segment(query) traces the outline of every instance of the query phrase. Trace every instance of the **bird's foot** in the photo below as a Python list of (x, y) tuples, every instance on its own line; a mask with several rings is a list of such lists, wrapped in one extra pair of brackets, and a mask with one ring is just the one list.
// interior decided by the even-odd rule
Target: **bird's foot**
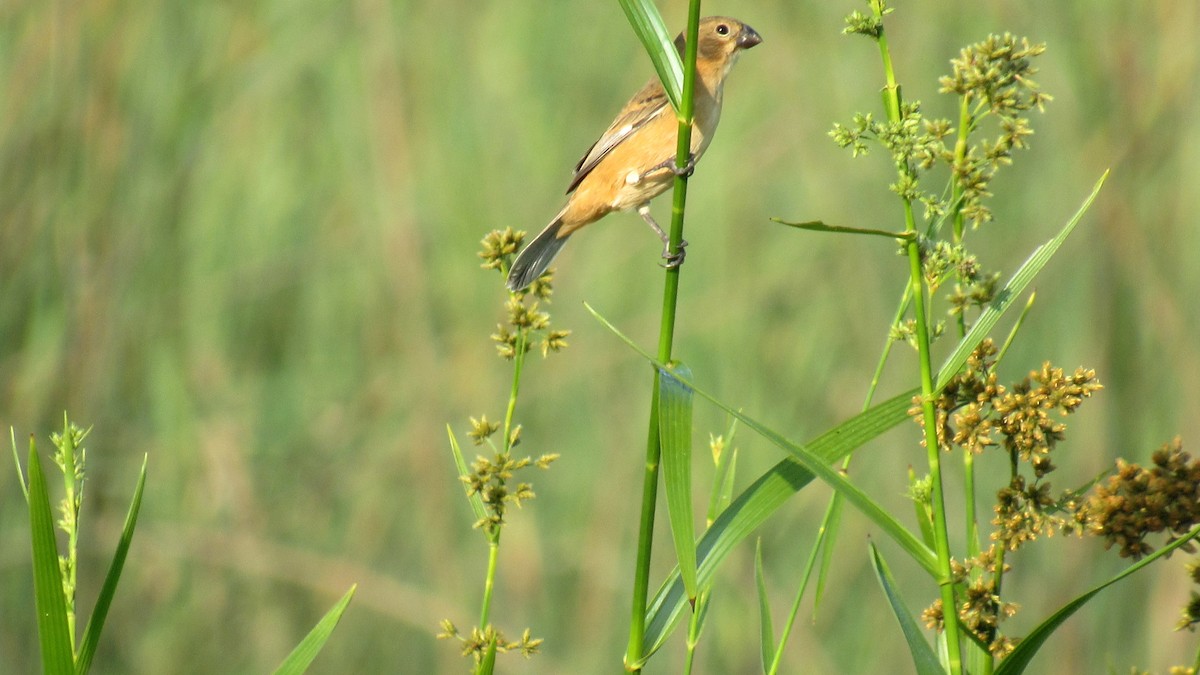
[(667, 261), (660, 265), (667, 269), (676, 269), (682, 265), (686, 256), (686, 248), (689, 243), (685, 240), (681, 240), (678, 247), (673, 252), (667, 242), (662, 257)]

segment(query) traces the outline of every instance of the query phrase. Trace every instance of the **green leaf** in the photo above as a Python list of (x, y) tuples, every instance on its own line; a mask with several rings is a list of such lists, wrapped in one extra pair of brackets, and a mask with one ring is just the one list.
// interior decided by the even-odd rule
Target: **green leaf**
[(37, 621), (44, 674), (53, 675), (69, 675), (74, 673), (74, 653), (68, 629), (66, 603), (55, 536), (54, 523), (45, 478), (36, 449), (36, 445), (31, 438), (28, 465), (30, 526)]
[(814, 545), (820, 549), (821, 559), (813, 603), (813, 617), (816, 617), (827, 581), (827, 575), (832, 566), (832, 562), (836, 539), (836, 534), (839, 530), (841, 517), (843, 511), (844, 499), (840, 493), (835, 492), (829, 504)]
[[(447, 431), (455, 463), (460, 476), (464, 478), (470, 475), (470, 470), (467, 465), (456, 438), (449, 424), (447, 424)], [(476, 522), (484, 520), (487, 516), (486, 511), (481, 496), (477, 493), (468, 493), (467, 497), (476, 518)]]
[(857, 228), (845, 226), (829, 225), (821, 221), (791, 222), (785, 221), (779, 218), (771, 217), (772, 221), (791, 227), (804, 230), (820, 232), (865, 235), (885, 237), (890, 239), (907, 241), (916, 238), (916, 233), (904, 232), (893, 232), (885, 230), (866, 228)]
[(755, 578), (759, 602), (760, 626), (760, 650), (762, 661), (763, 672), (768, 673), (774, 658), (774, 632), (769, 601), (763, 569), (761, 541), (761, 537), (756, 541), (755, 552)]
[(694, 599), (697, 595), (695, 546), (696, 538), (692, 508), (691, 443), (693, 396), (692, 390), (679, 379), (690, 380), (693, 376), (685, 364), (676, 364), (674, 368), (660, 370), (658, 418), (667, 509), (679, 567), (688, 597)]
[(89, 671), (110, 606), (115, 595), (116, 590), (131, 543), (139, 512), (145, 484), (148, 456), (144, 455), (143, 462), (131, 504), (128, 510), (122, 533), (94, 609), (85, 629), (75, 671), (81, 675)]
[(322, 648), (334, 630), (356, 591), (357, 584), (354, 584), (314, 627), (309, 633), (286, 658), (274, 672), (278, 675), (300, 675), (305, 672)]
[(678, 112), (682, 108), (684, 71), (682, 60), (655, 4), (650, 0), (620, 0), (621, 5), (634, 31), (645, 48), (674, 109)]
[[(703, 587), (710, 582), (718, 566), (739, 542), (747, 537), (793, 495), (811, 482), (814, 476), (797, 461), (787, 457), (762, 475), (733, 501), (701, 538), (697, 547), (698, 585)], [(905, 420), (915, 391), (909, 391), (864, 412), (830, 430), (807, 445), (811, 452), (836, 460)], [(687, 601), (679, 573), (676, 569), (664, 582), (648, 607), (648, 617), (644, 644), (647, 656), (658, 649), (676, 624)]]
[(1151, 563), (1184, 545), (1200, 534), (1200, 525), (1180, 538), (1129, 567), (1112, 578), (1069, 602), (1034, 629), (1019, 642), (1016, 648), (1000, 665), (995, 671), (996, 675), (1018, 675), (1024, 672), (1035, 655), (1056, 629), (1060, 627), (1067, 619), (1102, 590), (1146, 567)]
[(698, 389), (697, 393), (728, 413), (734, 415), (748, 427), (790, 454), (809, 471), (828, 484), (880, 527), (909, 553), (911, 557), (933, 575), (937, 575), (937, 562), (935, 553), (866, 493), (848, 480), (843, 474), (831, 466), (826, 459), (805, 446), (794, 443), (769, 427), (735, 410), (731, 407)]
[(497, 656), (497, 641), (495, 637), (488, 643), (488, 647), (484, 654), (483, 658), (476, 672), (479, 675), (493, 675)]
[(1097, 182), (1089, 196), (1056, 236), (1036, 249), (1022, 265), (990, 304), (982, 312), (972, 327), (940, 369), (935, 390), (940, 391), (961, 368), (977, 345), (986, 337), (1001, 317), (1057, 251), (1093, 203), (1109, 174), (1106, 170)]
[(916, 622), (897, 592), (895, 586), (895, 582), (886, 563), (882, 558), (873, 542), (869, 546), (873, 569), (893, 612), (899, 623), (909, 648), (918, 675), (943, 675), (944, 671), (936, 655), (925, 639), (920, 625)]
[[(27, 480), (20, 462), (20, 456), (15, 441), (15, 429), (10, 425), (10, 440), (13, 456), (14, 463), (20, 483), (23, 495), (27, 503), (29, 498), (28, 491)], [(33, 443), (32, 437), (30, 442)]]

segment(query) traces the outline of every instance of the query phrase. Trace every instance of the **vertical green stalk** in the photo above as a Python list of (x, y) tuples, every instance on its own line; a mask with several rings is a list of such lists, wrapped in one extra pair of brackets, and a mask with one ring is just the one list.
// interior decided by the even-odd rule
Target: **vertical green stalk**
[[(919, 353), (923, 416), (928, 463), (932, 486), (935, 549), (938, 559), (939, 585), (942, 602), (949, 671), (954, 675), (963, 673), (957, 614), (952, 575), (939, 447), (936, 430), (936, 415), (933, 403), (934, 386), (920, 249), (917, 239), (913, 236), (905, 245), (910, 267), (910, 282)], [(875, 0), (871, 4), (878, 26), (877, 42), (885, 70), (886, 84), (883, 94), (889, 120), (893, 123), (901, 122), (901, 102), (900, 89), (896, 80), (883, 24), (883, 4)], [(903, 198), (906, 233), (915, 234), (916, 228), (911, 199)], [(897, 170), (906, 175), (911, 175), (912, 169), (904, 158), (897, 161)]]
[[(504, 436), (502, 446), (505, 457), (511, 454), (513, 431), (513, 420), (518, 397), (520, 380), (524, 362), (528, 338), (527, 329), (523, 329), (518, 332), (515, 346), (513, 376), (510, 391), (510, 395), (505, 414), (503, 429)], [(501, 527), (494, 527), (488, 537), (488, 562), (479, 623), (480, 630), (486, 630), (489, 623), (490, 609), (495, 584), (501, 535)]]
[[(656, 370), (653, 377), (651, 404), (643, 480), (642, 502), (628, 644), (625, 659), (625, 667), (632, 672), (641, 672), (647, 603), (661, 450), (659, 432), (659, 374)], [(693, 117), (700, 0), (690, 0), (684, 59), (684, 75), (683, 98), (678, 112), (679, 122), (677, 144), (676, 166), (682, 169), (689, 163)], [(658, 362), (667, 363), (671, 361), (680, 272), (681, 266), (666, 268), (658, 352)], [(671, 226), (669, 238), (671, 250), (676, 250), (682, 240), (687, 190), (687, 176), (677, 175), (674, 182)]]

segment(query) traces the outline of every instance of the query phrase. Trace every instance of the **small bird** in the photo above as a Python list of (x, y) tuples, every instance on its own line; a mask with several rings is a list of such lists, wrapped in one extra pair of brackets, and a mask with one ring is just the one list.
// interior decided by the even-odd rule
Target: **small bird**
[[(614, 211), (635, 209), (663, 242), (668, 267), (677, 267), (684, 259), (683, 241), (677, 251), (671, 251), (668, 236), (649, 213), (649, 201), (669, 188), (678, 173), (689, 174), (710, 143), (721, 113), (724, 81), (741, 52), (760, 44), (762, 39), (753, 28), (729, 17), (706, 17), (699, 24), (690, 161), (685, 169), (676, 168), (678, 119), (658, 78), (654, 76), (625, 106), (613, 122), (579, 162), (567, 189), (568, 203), (540, 233), (519, 253), (508, 274), (507, 287), (514, 291), (523, 289), (541, 276), (572, 233)], [(685, 41), (683, 33), (675, 39), (675, 45), (682, 56)]]

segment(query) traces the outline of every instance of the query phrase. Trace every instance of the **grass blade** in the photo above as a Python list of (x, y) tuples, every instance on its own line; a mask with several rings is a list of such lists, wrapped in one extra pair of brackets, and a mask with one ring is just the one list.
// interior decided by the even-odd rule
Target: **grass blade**
[(681, 108), (683, 97), (683, 63), (656, 5), (650, 0), (620, 0), (620, 4), (626, 15), (632, 28), (645, 48), (673, 107), (678, 112)]
[(872, 566), (892, 610), (899, 623), (910, 651), (918, 675), (943, 675), (944, 671), (936, 655), (925, 639), (921, 628), (915, 620), (896, 591), (895, 582), (886, 563), (882, 558), (873, 542), (869, 546)]
[(278, 675), (302, 675), (323, 647), (335, 628), (356, 591), (357, 584), (354, 584), (326, 614), (286, 658), (274, 672)]
[[(470, 471), (466, 463), (460, 447), (454, 434), (449, 424), (447, 424), (447, 431), (453, 455), (457, 469), (461, 478), (465, 478), (470, 475)], [(476, 522), (483, 521), (487, 516), (485, 508), (482, 502), (482, 497), (477, 493), (470, 493), (469, 490), (465, 490), (469, 502), (476, 518)]]
[(1054, 238), (1035, 249), (995, 298), (980, 314), (974, 325), (941, 367), (934, 390), (940, 391), (959, 370), (976, 347), (989, 333), (1001, 317), (1057, 251), (1093, 203), (1109, 174), (1106, 170), (1095, 184), (1091, 193), (1072, 217)]
[(79, 654), (76, 663), (75, 672), (81, 675), (89, 671), (109, 609), (111, 605), (128, 553), (140, 509), (146, 478), (148, 455), (144, 457), (135, 492), (128, 510), (122, 533), (94, 609), (85, 629)]
[(695, 529), (692, 510), (691, 441), (693, 402), (693, 392), (681, 379), (688, 380), (692, 379), (691, 371), (685, 365), (677, 364), (674, 370), (660, 370), (659, 397), (659, 429), (668, 516), (682, 579), (689, 598), (694, 599), (698, 593), (696, 580)]
[(1021, 640), (1014, 651), (1005, 659), (995, 671), (996, 675), (1018, 675), (1024, 672), (1035, 655), (1055, 630), (1079, 609), (1101, 591), (1184, 545), (1200, 534), (1200, 527), (1196, 527), (1187, 534), (1129, 567), (1112, 578), (1071, 601), (1040, 624)]
[(759, 601), (760, 629), (760, 650), (762, 661), (763, 672), (768, 673), (774, 658), (774, 632), (768, 595), (763, 571), (761, 537), (756, 541), (754, 566), (755, 572), (755, 578)]
[[(704, 534), (697, 546), (697, 582), (702, 587), (710, 582), (718, 566), (738, 544), (747, 537), (793, 495), (811, 482), (815, 476), (796, 461), (787, 457), (762, 475), (735, 499)], [(876, 406), (830, 430), (806, 445), (815, 454), (836, 459), (852, 451), (906, 419), (914, 391), (909, 391)], [(668, 577), (648, 607), (645, 647), (647, 655), (658, 649), (676, 624), (686, 603), (686, 593), (676, 569)]]
[(39, 639), (44, 673), (51, 675), (68, 675), (74, 673), (74, 653), (68, 629), (66, 604), (55, 535), (54, 524), (47, 487), (35, 444), (31, 439), (27, 472), (29, 484), (28, 488), (35, 599)]

